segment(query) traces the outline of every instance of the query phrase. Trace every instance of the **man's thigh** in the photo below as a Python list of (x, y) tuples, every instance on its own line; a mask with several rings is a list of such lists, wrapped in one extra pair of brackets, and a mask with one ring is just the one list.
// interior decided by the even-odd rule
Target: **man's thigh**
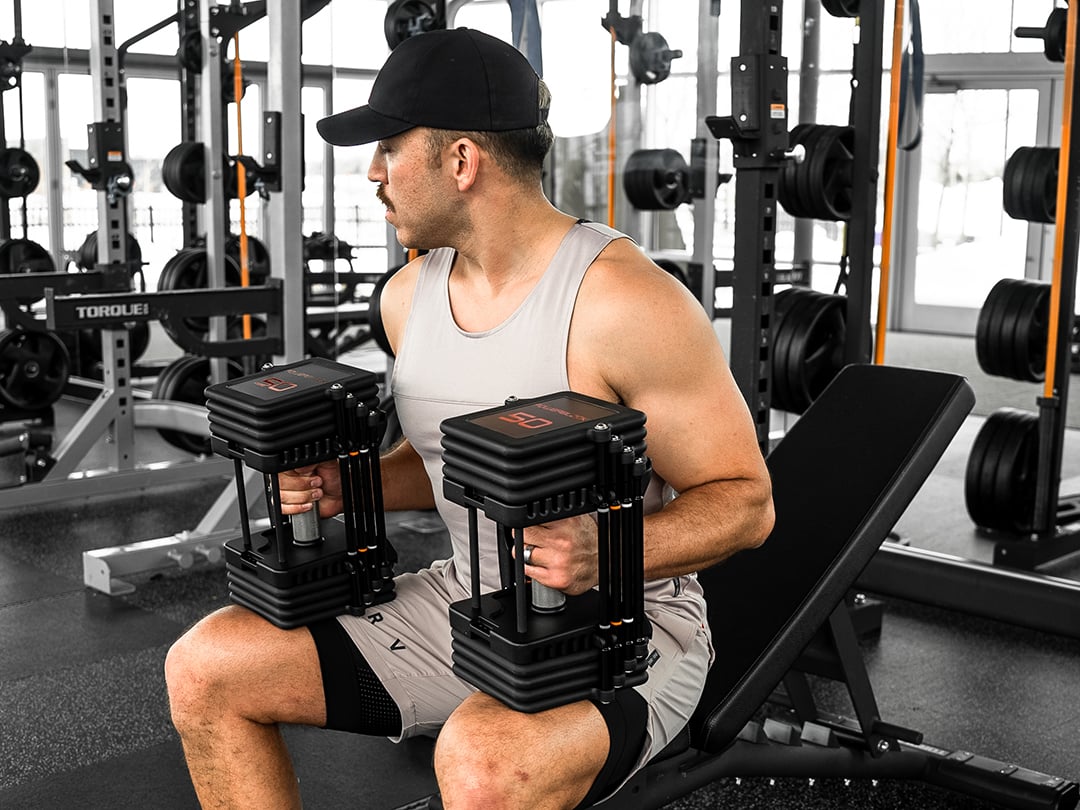
[(400, 574), (395, 579), (396, 596), (394, 600), (368, 609), (363, 617), (343, 616), (337, 618), (398, 707), (402, 717), (402, 738), (419, 734), (435, 735), (449, 716), (463, 700), (476, 690), (452, 673), (451, 638), (448, 609), (450, 603), (466, 597), (443, 574), (443, 566), (437, 565), (419, 572)]

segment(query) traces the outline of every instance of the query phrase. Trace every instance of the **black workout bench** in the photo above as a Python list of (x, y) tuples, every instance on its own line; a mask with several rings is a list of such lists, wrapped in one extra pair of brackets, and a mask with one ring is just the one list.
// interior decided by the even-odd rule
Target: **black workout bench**
[[(1017, 808), (1074, 808), (1078, 797), (1077, 783), (963, 751), (949, 751), (922, 744), (922, 734), (882, 721), (861, 656), (846, 596), (862, 571), (931, 472), (975, 402), (964, 378), (939, 372), (859, 364), (845, 368), (782, 439), (768, 457), (776, 511), (775, 528), (763, 547), (743, 552), (699, 575), (707, 596), (711, 630), (718, 653), (698, 709), (685, 731), (613, 796), (595, 806), (604, 810), (657, 808), (723, 777), (900, 778), (925, 782)], [(815, 707), (805, 673), (845, 681), (857, 717), (849, 719), (825, 714)], [(406, 808), (440, 807), (437, 797), (408, 804)], [(768, 715), (762, 707), (787, 706)]]

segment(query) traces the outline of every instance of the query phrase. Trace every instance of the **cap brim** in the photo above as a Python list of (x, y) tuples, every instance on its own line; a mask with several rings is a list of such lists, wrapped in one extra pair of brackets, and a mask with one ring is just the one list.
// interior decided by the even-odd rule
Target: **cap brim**
[(320, 119), (316, 125), (317, 131), (324, 140), (335, 146), (351, 146), (369, 143), (394, 136), (414, 127), (414, 124), (379, 114), (366, 105)]

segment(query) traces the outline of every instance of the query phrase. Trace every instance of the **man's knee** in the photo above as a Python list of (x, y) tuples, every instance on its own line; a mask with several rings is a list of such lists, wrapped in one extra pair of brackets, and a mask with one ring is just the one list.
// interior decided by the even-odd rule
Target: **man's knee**
[(179, 727), (203, 714), (212, 702), (221, 702), (228, 695), (228, 681), (237, 674), (227, 652), (231, 642), (240, 631), (236, 615), (228, 608), (205, 618), (191, 628), (172, 645), (165, 659), (165, 677), (173, 721)]
[(521, 778), (523, 774), (514, 775), (515, 766), (505, 749), (493, 744), (494, 728), (486, 726), (476, 714), (465, 715), (459, 712), (451, 716), (440, 732), (437, 742), (434, 761), (438, 784), (448, 807), (459, 808), (485, 807), (492, 808), (508, 806), (515, 778)]
[(444, 803), (449, 810), (464, 808), (556, 808), (575, 807), (586, 794), (603, 765), (608, 752), (607, 731), (603, 718), (592, 704), (583, 702), (562, 707), (554, 711), (531, 715), (512, 711), (496, 700), (482, 693), (475, 693), (452, 714), (440, 733), (435, 750), (435, 769)]

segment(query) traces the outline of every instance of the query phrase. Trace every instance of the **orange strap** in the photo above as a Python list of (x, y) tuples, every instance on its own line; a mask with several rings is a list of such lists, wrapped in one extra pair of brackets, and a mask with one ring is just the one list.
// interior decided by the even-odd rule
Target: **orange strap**
[(616, 155), (616, 116), (617, 108), (615, 59), (616, 55), (616, 32), (613, 24), (611, 31), (611, 50), (610, 67), (611, 89), (611, 109), (609, 125), (608, 150), (608, 226), (615, 228), (615, 177)]
[(1068, 201), (1068, 170), (1070, 159), (1071, 125), (1073, 106), (1075, 57), (1076, 53), (1077, 1), (1068, 5), (1065, 57), (1065, 73), (1061, 139), (1059, 155), (1054, 253), (1053, 260), (1044, 391), (1044, 396), (1049, 399), (1055, 395), (1055, 385), (1057, 354), (1057, 337), (1059, 326), (1059, 304), (1061, 292), (1065, 230), (1063, 222)]
[(884, 187), (884, 214), (875, 342), (874, 363), (881, 365), (884, 361), (891, 266), (891, 249), (893, 234), (895, 177), (899, 122), (900, 91), (903, 53), (904, 0), (896, 0), (892, 49), (890, 97)]
[[(245, 166), (238, 161), (237, 166), (237, 186), (239, 201), (240, 234), (239, 239), (240, 268), (241, 286), (246, 288), (250, 285), (248, 242), (246, 227), (246, 207), (245, 202), (247, 190)], [(236, 109), (237, 143), (238, 154), (243, 155), (241, 100), (243, 92), (242, 69), (239, 53), (239, 32), (233, 36), (234, 50), (233, 80), (234, 88), (234, 101)], [(242, 319), (243, 327), (243, 339), (250, 339), (252, 335), (251, 316), (245, 312)]]

